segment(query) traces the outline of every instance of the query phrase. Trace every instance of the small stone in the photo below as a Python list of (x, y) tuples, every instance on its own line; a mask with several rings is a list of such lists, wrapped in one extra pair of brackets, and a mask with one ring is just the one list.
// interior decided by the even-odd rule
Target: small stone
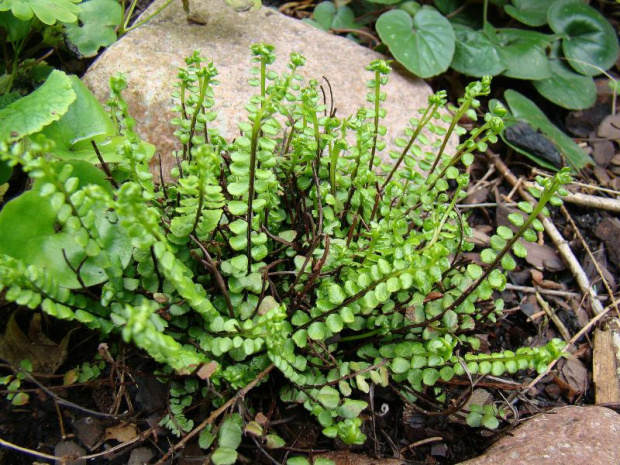
[(620, 461), (620, 415), (609, 409), (595, 406), (589, 407), (568, 406), (535, 416), (521, 425), (494, 444), (479, 457), (461, 463), (460, 465), (504, 465), (525, 464), (548, 465), (581, 465), (585, 464), (608, 465), (618, 465)]
[(608, 166), (611, 160), (615, 154), (615, 150), (614, 145), (611, 141), (605, 140), (603, 141), (591, 142), (593, 149), (592, 155), (597, 165), (604, 168)]
[(128, 461), (128, 465), (144, 465), (148, 464), (155, 454), (150, 448), (146, 447), (138, 447), (140, 448), (133, 449), (131, 453)]
[(54, 455), (64, 459), (60, 461), (56, 461), (57, 464), (68, 465), (85, 465), (87, 460), (79, 459), (79, 457), (86, 455), (86, 450), (78, 445), (73, 441), (60, 441), (55, 447), (54, 451)]
[(611, 164), (616, 166), (620, 166), (620, 153), (618, 153), (614, 155), (614, 156), (610, 161)]
[[(170, 121), (175, 115), (171, 112), (173, 84), (177, 81), (178, 67), (185, 67), (184, 58), (197, 50), (217, 67), (221, 84), (215, 87), (215, 109), (219, 118), (212, 124), (219, 129), (223, 137), (232, 138), (239, 134), (238, 123), (248, 117), (245, 106), (257, 90), (248, 85), (251, 65), (250, 45), (264, 41), (275, 46), (277, 61), (269, 68), (277, 72), (285, 72), (290, 52), (299, 52), (307, 58), (306, 65), (298, 70), (307, 82), (314, 78), (326, 89), (328, 110), (331, 104), (329, 86), (332, 90), (337, 118), (353, 114), (362, 106), (367, 107), (367, 83), (374, 75), (364, 68), (372, 61), (386, 57), (350, 40), (330, 34), (265, 7), (257, 11), (236, 12), (221, 1), (191, 0), (191, 12), (207, 19), (205, 25), (189, 22), (180, 4), (175, 2), (146, 24), (130, 32), (102, 53), (83, 78), (85, 83), (102, 103), (109, 98), (109, 78), (119, 71), (126, 73), (128, 86), (124, 94), (131, 115), (137, 118), (136, 130), (142, 138), (155, 145), (162, 157), (163, 172), (167, 174), (176, 162), (171, 151), (181, 148)], [(393, 147), (389, 142), (402, 135), (411, 117), (420, 117), (416, 110), (427, 107), (432, 90), (423, 80), (394, 69), (385, 88), (388, 96), (383, 106), (387, 113), (381, 124), (387, 128), (387, 147), (380, 155), (384, 161), (389, 161), (388, 149)], [(165, 0), (156, 0), (143, 14), (148, 16), (164, 4)], [(157, 173), (158, 157), (153, 157), (151, 171)], [(455, 136), (447, 147), (452, 151), (459, 139)]]

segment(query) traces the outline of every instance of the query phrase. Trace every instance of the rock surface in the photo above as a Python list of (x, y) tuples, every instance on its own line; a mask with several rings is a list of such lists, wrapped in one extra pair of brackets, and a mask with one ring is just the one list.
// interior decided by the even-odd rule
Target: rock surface
[[(183, 59), (197, 49), (217, 66), (221, 83), (216, 89), (216, 108), (219, 112), (217, 125), (225, 138), (238, 134), (237, 122), (246, 116), (244, 106), (255, 89), (248, 86), (251, 43), (266, 42), (275, 45), (278, 58), (272, 69), (282, 72), (292, 51), (302, 53), (307, 59), (307, 64), (300, 71), (308, 79), (318, 79), (327, 90), (323, 76), (327, 78), (333, 90), (337, 116), (352, 114), (361, 106), (366, 105), (366, 83), (373, 75), (364, 68), (370, 61), (384, 57), (349, 40), (329, 34), (265, 7), (260, 10), (239, 13), (226, 6), (223, 0), (192, 0), (192, 16), (206, 19), (204, 24), (189, 22), (179, 2), (175, 2), (150, 22), (130, 32), (101, 55), (84, 77), (84, 81), (102, 103), (108, 98), (110, 76), (120, 71), (127, 74), (128, 88), (124, 93), (129, 105), (130, 112), (138, 121), (137, 130), (142, 137), (156, 146), (163, 157), (164, 173), (168, 172), (174, 161), (169, 152), (178, 145), (170, 122), (172, 101), (170, 97), (179, 67), (185, 66)], [(387, 115), (382, 123), (388, 128), (387, 141), (401, 135), (410, 118), (418, 115), (417, 110), (426, 106), (428, 97), (432, 92), (427, 83), (393, 71), (387, 87), (388, 98), (385, 104)], [(164, 0), (156, 0), (143, 15), (148, 15), (162, 4)]]
[(489, 448), (482, 456), (463, 462), (458, 465), (508, 465), (525, 464), (548, 465), (582, 465), (586, 464), (607, 465), (620, 465), (620, 415), (609, 409), (601, 407), (579, 407), (571, 406), (556, 409), (548, 413), (538, 415), (521, 425)]

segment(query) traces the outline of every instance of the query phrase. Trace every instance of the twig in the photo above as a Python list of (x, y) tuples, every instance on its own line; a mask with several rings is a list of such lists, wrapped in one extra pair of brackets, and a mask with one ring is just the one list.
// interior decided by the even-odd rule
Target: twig
[[(542, 216), (540, 219), (543, 224), (545, 230), (552, 240), (572, 273), (583, 294), (590, 297), (593, 312), (597, 315), (603, 312), (603, 307), (599, 300), (597, 294), (566, 240), (562, 236), (553, 223), (549, 218)], [(495, 165), (498, 170), (510, 184), (515, 185), (518, 183), (518, 179), (509, 169), (498, 156), (488, 149), (486, 153), (490, 161)], [(530, 202), (534, 203), (535, 199), (523, 188), (519, 188), (519, 192), (522, 197)]]
[(427, 444), (435, 442), (444, 441), (443, 437), (436, 436), (438, 437), (432, 437), (421, 440), (408, 445), (408, 446), (404, 447), (400, 449), (400, 452), (403, 453), (411, 448), (419, 447)]
[(238, 400), (242, 398), (262, 380), (266, 376), (276, 367), (272, 364), (261, 372), (246, 386), (240, 390), (230, 399), (207, 418), (183, 438), (179, 442), (169, 449), (165, 455), (155, 464), (158, 465), (163, 465), (174, 452), (184, 447), (186, 443), (202, 431), (205, 427), (209, 425)]
[[(574, 292), (541, 288), (542, 287), (536, 287), (516, 285), (508, 283), (505, 287), (506, 290), (511, 290), (519, 292), (529, 293), (533, 294), (537, 292), (542, 295), (548, 295), (562, 297), (575, 298), (579, 298), (583, 295), (575, 292)], [(599, 296), (598, 299), (601, 300), (606, 300), (607, 298), (603, 296)]]
[[(574, 222), (571, 216), (564, 206), (562, 204), (561, 210), (564, 215), (571, 225), (572, 227), (590, 258), (592, 263), (600, 277), (604, 286), (605, 287), (610, 298), (613, 300), (614, 296), (609, 284), (605, 278), (601, 269), (598, 263), (586, 241), (584, 239), (576, 224)], [(616, 305), (616, 312), (620, 311)]]
[(12, 443), (4, 440), (0, 437), (0, 445), (30, 455), (42, 458), (49, 460), (54, 460), (58, 463), (62, 463), (64, 458), (43, 453), (22, 447)]
[[(578, 333), (573, 336), (567, 345), (562, 352), (568, 352), (568, 349), (572, 346), (584, 335), (599, 321), (606, 316), (609, 311), (614, 307), (620, 303), (620, 299), (619, 299), (604, 308), (603, 312), (598, 314), (587, 323)], [(530, 389), (534, 387), (543, 377), (547, 375), (549, 371), (553, 368), (559, 359), (557, 359), (550, 363), (546, 372), (540, 374), (528, 385), (526, 389)]]
[(571, 336), (567, 329), (555, 312), (550, 308), (548, 303), (541, 297), (540, 293), (536, 292), (535, 295), (538, 302), (545, 312), (553, 322), (559, 331), (563, 338), (567, 342), (571, 340)]

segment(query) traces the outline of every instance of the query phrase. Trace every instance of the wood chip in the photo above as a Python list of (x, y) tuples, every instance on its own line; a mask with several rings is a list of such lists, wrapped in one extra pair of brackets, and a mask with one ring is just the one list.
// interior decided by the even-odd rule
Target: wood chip
[(595, 386), (595, 402), (598, 404), (605, 404), (609, 403), (616, 404), (620, 404), (620, 385), (617, 373), (617, 363), (615, 353), (615, 348), (613, 342), (613, 336), (611, 331), (596, 330), (594, 340), (593, 367), (593, 379)]

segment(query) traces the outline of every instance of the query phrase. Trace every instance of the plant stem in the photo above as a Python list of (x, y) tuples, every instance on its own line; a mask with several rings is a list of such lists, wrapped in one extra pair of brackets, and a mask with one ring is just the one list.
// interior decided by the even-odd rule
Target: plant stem
[(134, 0), (127, 16), (125, 19), (125, 24), (122, 31), (119, 34), (119, 38), (126, 33), (132, 30), (145, 24), (159, 14), (172, 3), (173, 0), (168, 0), (160, 7), (146, 18), (138, 23), (133, 24), (131, 27), (126, 27), (129, 22), (134, 9), (137, 3), (137, 0)]

